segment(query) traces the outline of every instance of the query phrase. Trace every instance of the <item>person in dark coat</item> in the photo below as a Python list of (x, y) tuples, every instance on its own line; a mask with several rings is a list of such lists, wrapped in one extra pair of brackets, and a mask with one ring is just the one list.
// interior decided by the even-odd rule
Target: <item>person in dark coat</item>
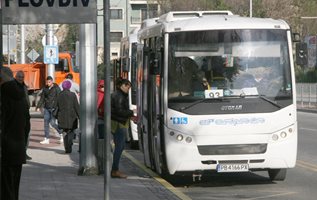
[(112, 166), (111, 177), (116, 178), (127, 178), (127, 176), (119, 170), (119, 163), (122, 153), (124, 149), (125, 141), (125, 136), (129, 127), (129, 119), (134, 116), (134, 111), (130, 110), (129, 107), (128, 93), (131, 87), (131, 82), (126, 79), (118, 79), (118, 83), (116, 83), (117, 90), (111, 95), (111, 131), (113, 136), (115, 147), (113, 155), (113, 162)]
[(27, 104), (27, 117), (25, 131), (25, 140), (26, 158), (27, 160), (31, 160), (32, 158), (27, 154), (27, 150), (29, 143), (29, 136), (31, 128), (31, 124), (30, 119), (31, 117), (29, 111), (31, 105), (30, 102), (28, 95), (28, 88), (24, 81), (24, 72), (22, 71), (17, 71), (15, 75), (15, 78), (18, 83), (22, 84), (25, 92)]
[(79, 113), (79, 106), (76, 94), (70, 91), (71, 86), (71, 82), (69, 81), (64, 81), (62, 85), (63, 89), (63, 90), (59, 95), (57, 99), (57, 114), (58, 124), (59, 128), (63, 130), (64, 137), (64, 141), (65, 153), (70, 153), (72, 152), (72, 148), (74, 135), (74, 131), (77, 127), (78, 125)]
[(26, 164), (25, 141), (25, 131), (27, 116), (27, 104), (23, 85), (13, 79), (12, 71), (6, 67), (1, 67), (1, 123), (1, 144), (2, 148), (1, 167), (1, 199), (6, 200), (18, 200), (19, 196), (19, 188), (22, 169), (22, 164)]

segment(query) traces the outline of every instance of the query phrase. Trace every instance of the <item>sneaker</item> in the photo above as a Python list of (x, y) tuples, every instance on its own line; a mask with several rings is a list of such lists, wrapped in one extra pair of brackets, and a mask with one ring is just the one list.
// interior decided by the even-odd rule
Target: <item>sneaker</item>
[(59, 143), (62, 144), (63, 142), (63, 134), (60, 134), (60, 136)]
[(44, 140), (39, 143), (41, 144), (49, 144), (49, 140), (50, 139), (46, 138)]

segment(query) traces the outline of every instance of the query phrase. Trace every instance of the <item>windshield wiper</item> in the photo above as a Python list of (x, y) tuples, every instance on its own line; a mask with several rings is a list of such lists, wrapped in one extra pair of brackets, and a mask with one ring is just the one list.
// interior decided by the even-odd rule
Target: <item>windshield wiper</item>
[(200, 103), (205, 102), (211, 100), (215, 100), (222, 101), (225, 99), (221, 98), (209, 98), (205, 99), (201, 99), (194, 102), (189, 105), (185, 106), (180, 108), (179, 111), (183, 111), (188, 109), (189, 108), (190, 108)]
[(266, 101), (279, 108), (282, 108), (282, 106), (276, 102), (270, 99), (263, 95), (258, 95), (258, 97)]

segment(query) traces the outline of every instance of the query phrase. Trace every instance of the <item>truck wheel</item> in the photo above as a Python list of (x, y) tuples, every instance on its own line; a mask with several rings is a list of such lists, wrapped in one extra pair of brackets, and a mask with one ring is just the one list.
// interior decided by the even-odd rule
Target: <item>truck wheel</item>
[(269, 176), (271, 181), (284, 181), (286, 177), (286, 174), (287, 170), (285, 169), (269, 169), (268, 172)]

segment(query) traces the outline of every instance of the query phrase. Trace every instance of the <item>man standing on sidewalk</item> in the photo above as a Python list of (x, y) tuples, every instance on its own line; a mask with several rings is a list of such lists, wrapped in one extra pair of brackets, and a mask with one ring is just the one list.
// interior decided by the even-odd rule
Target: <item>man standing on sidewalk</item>
[(56, 119), (53, 114), (55, 109), (56, 109), (57, 103), (57, 97), (60, 92), (60, 90), (59, 86), (55, 83), (53, 83), (53, 78), (49, 75), (46, 80), (47, 80), (47, 84), (42, 90), (40, 101), (36, 107), (37, 111), (40, 107), (44, 106), (44, 126), (45, 136), (44, 140), (39, 143), (44, 144), (49, 144), (49, 133), (50, 129), (49, 124), (59, 133), (60, 137), (60, 141), (62, 144), (63, 140), (63, 137), (62, 132), (58, 127), (56, 123)]
[(32, 159), (31, 157), (27, 155), (27, 150), (29, 142), (29, 135), (31, 127), (30, 120), (31, 116), (30, 118), (29, 108), (30, 110), (30, 103), (28, 95), (28, 90), (26, 85), (24, 81), (24, 72), (22, 71), (18, 71), (15, 76), (16, 81), (22, 85), (24, 90), (27, 104), (27, 115), (25, 131), (25, 140), (26, 158), (27, 160), (31, 160)]
[(25, 141), (25, 131), (27, 116), (27, 104), (23, 85), (14, 80), (12, 71), (7, 67), (1, 67), (0, 79), (1, 93), (1, 143), (2, 149), (1, 156), (1, 200), (19, 200), (19, 188), (22, 169), (22, 164), (26, 164)]

